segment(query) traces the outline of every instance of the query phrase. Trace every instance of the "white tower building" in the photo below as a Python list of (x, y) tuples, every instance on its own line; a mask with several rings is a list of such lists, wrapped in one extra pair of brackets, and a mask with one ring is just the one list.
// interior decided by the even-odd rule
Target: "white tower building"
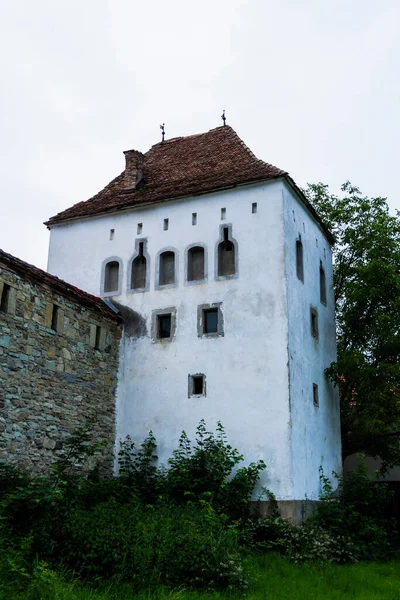
[(51, 230), (48, 271), (81, 288), (130, 308), (121, 349), (117, 401), (117, 438), (130, 436), (141, 442), (151, 429), (158, 440), (158, 455), (163, 463), (170, 457), (183, 429), (191, 439), (201, 418), (213, 429), (219, 419), (226, 429), (230, 443), (243, 453), (247, 462), (263, 459), (268, 465), (260, 483), (274, 492), (286, 514), (297, 518), (302, 501), (319, 499), (319, 466), (328, 475), (341, 469), (339, 408), (338, 393), (323, 372), (336, 358), (331, 246), (333, 239), (306, 198), (286, 172), (257, 159), (228, 125), (203, 134), (172, 139), (155, 145), (145, 154), (133, 150), (125, 151), (126, 169), (91, 200), (81, 202), (50, 219), (47, 225)]

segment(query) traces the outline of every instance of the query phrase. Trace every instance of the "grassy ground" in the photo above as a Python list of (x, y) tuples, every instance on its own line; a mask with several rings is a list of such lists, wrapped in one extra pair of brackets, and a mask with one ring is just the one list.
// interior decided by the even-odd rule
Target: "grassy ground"
[(384, 564), (364, 563), (349, 566), (317, 565), (292, 565), (277, 555), (268, 555), (250, 559), (249, 566), (252, 576), (252, 581), (246, 593), (217, 593), (198, 593), (181, 590), (172, 591), (161, 589), (154, 593), (132, 594), (128, 588), (117, 590), (92, 591), (86, 588), (80, 588), (75, 584), (64, 583), (56, 578), (47, 582), (42, 581), (23, 594), (15, 594), (11, 591), (2, 590), (0, 582), (0, 600), (181, 600), (237, 600), (245, 598), (249, 600), (400, 600), (400, 562), (392, 562)]

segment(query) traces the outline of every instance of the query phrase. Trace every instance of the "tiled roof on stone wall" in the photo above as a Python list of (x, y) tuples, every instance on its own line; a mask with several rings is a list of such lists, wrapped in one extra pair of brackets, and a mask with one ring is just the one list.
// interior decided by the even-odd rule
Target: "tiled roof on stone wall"
[(46, 225), (50, 226), (71, 219), (77, 219), (125, 209), (136, 206), (189, 196), (197, 195), (245, 184), (274, 179), (283, 178), (299, 193), (302, 200), (313, 215), (320, 223), (331, 242), (334, 240), (326, 229), (315, 211), (291, 178), (288, 173), (272, 165), (259, 160), (244, 143), (230, 126), (222, 126), (204, 133), (185, 137), (179, 137), (156, 144), (145, 154), (142, 167), (142, 179), (134, 190), (125, 188), (125, 171), (111, 181), (104, 189), (87, 201), (80, 202), (50, 218)]
[(1, 250), (0, 251), (0, 274), (1, 272), (1, 267), (8, 269), (18, 275), (24, 280), (28, 280), (34, 284), (45, 285), (50, 288), (53, 292), (69, 298), (84, 306), (101, 313), (103, 317), (110, 318), (116, 320), (122, 320), (120, 316), (109, 308), (101, 299), (86, 292), (54, 276)]

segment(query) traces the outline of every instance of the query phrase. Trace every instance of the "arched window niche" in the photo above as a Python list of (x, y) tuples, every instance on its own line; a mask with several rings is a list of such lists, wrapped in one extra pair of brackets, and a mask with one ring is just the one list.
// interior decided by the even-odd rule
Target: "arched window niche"
[(178, 277), (178, 254), (175, 248), (169, 248), (164, 249), (157, 254), (156, 275), (155, 289), (161, 289), (169, 287), (174, 287), (177, 285)]
[(150, 273), (150, 258), (147, 252), (147, 239), (141, 239), (143, 238), (135, 240), (135, 252), (130, 261), (128, 267), (128, 293), (132, 293), (149, 291)]
[(103, 263), (101, 271), (101, 297), (107, 297), (121, 294), (122, 270), (122, 260), (118, 257), (108, 257)]
[(296, 242), (296, 271), (297, 277), (300, 281), (304, 282), (304, 268), (303, 249), (303, 245), (301, 240), (301, 236), (300, 234)]
[(216, 255), (216, 279), (219, 280), (234, 278), (238, 276), (238, 245), (232, 234), (232, 224), (220, 225), (220, 238), (217, 244)]
[(185, 285), (204, 283), (207, 279), (207, 253), (205, 247), (202, 243), (196, 243), (187, 247), (185, 251)]

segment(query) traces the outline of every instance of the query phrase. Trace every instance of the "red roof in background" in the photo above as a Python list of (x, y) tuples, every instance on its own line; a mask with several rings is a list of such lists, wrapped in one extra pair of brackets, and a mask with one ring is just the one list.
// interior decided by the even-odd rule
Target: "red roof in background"
[(76, 287), (52, 275), (1, 250), (0, 251), (0, 265), (19, 275), (22, 279), (31, 281), (33, 284), (46, 285), (54, 292), (67, 297), (89, 308), (101, 313), (104, 317), (116, 320), (121, 322), (121, 316), (108, 307), (100, 298), (83, 291)]
[(71, 219), (77, 219), (125, 209), (146, 203), (159, 202), (171, 199), (202, 194), (238, 185), (260, 181), (284, 178), (295, 188), (308, 208), (321, 224), (332, 243), (332, 237), (322, 224), (320, 219), (301, 191), (286, 172), (257, 158), (238, 136), (230, 126), (222, 126), (204, 133), (185, 137), (178, 137), (156, 144), (145, 154), (142, 169), (143, 177), (135, 190), (126, 190), (124, 186), (124, 172), (119, 175), (101, 191), (87, 201), (80, 202), (50, 218), (46, 225), (50, 226)]

